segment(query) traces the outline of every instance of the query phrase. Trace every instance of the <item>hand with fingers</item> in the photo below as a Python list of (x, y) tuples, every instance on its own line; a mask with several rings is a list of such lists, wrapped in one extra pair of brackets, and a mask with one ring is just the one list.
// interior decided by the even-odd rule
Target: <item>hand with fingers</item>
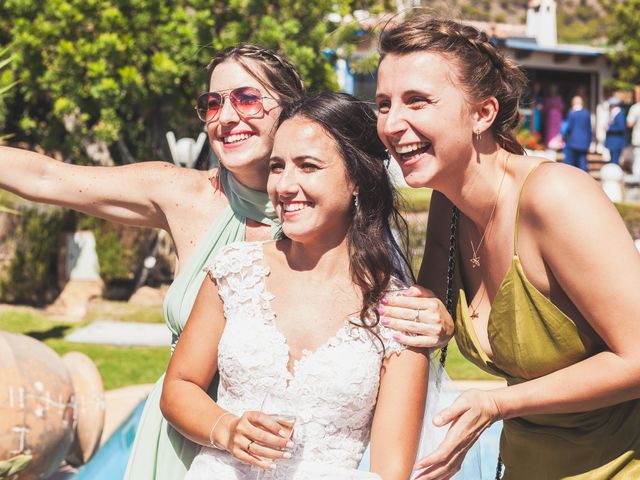
[(447, 480), (451, 478), (460, 470), (465, 456), (469, 450), (478, 439), (483, 431), (496, 421), (502, 418), (501, 413), (490, 391), (484, 391), (471, 389), (463, 393), (447, 408), (434, 417), (433, 422), (437, 426), (451, 425), (444, 439), (437, 449), (416, 463), (414, 467), (416, 474), (412, 479), (416, 480)]
[(382, 299), (378, 311), (381, 316), (381, 324), (398, 331), (393, 337), (401, 343), (411, 347), (422, 348), (438, 348), (447, 344), (453, 334), (454, 328), (453, 320), (447, 311), (443, 303), (430, 291), (418, 285), (414, 285), (398, 295), (393, 296), (387, 295)]
[(219, 434), (214, 438), (214, 444), (222, 446), (237, 459), (245, 463), (257, 466), (266, 470), (276, 469), (275, 460), (292, 458), (289, 450), (293, 447), (293, 443), (289, 438), (290, 432), (285, 431), (281, 425), (271, 416), (261, 412), (253, 411), (248, 411), (243, 413), (241, 417), (233, 417), (229, 419), (224, 428), (219, 430)]

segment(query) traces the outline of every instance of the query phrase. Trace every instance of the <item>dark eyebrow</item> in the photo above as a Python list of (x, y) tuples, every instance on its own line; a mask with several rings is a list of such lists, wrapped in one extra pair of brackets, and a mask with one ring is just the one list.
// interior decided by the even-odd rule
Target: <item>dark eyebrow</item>
[[(403, 91), (401, 95), (403, 97), (414, 95), (419, 95), (429, 97), (434, 97), (434, 95), (433, 94), (426, 91), (413, 89)], [(376, 99), (377, 101), (382, 98), (386, 98), (389, 96), (388, 95), (384, 93), (380, 93), (376, 95)]]
[(305, 154), (294, 157), (293, 161), (296, 163), (302, 163), (307, 160), (311, 160), (316, 162), (322, 165), (326, 165), (326, 161), (319, 158), (313, 156), (313, 155), (312, 155)]

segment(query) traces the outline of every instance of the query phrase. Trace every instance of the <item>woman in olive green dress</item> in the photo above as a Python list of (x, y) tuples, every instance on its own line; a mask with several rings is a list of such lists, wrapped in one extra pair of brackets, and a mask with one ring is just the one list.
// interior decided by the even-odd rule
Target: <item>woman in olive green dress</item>
[[(525, 79), (518, 67), (496, 50), (486, 35), (467, 25), (419, 16), (388, 29), (382, 37), (376, 101), (380, 111), (378, 126), (380, 136), (401, 167), (409, 186), (434, 188), (420, 280), (443, 300), (449, 295), (457, 303), (456, 340), (464, 356), (488, 372), (505, 378), (509, 386), (490, 391), (469, 390), (433, 419), (437, 425), (450, 425), (443, 444), (416, 464), (419, 480), (448, 479), (458, 469), (463, 457), (482, 432), (496, 420), (505, 420), (499, 449), (505, 468), (503, 478), (522, 480), (565, 479), (580, 480), (640, 478), (640, 318), (637, 301), (640, 284), (640, 257), (617, 211), (593, 179), (578, 169), (524, 154), (512, 133), (519, 120), (518, 105)], [(402, 331), (409, 325), (392, 319), (388, 324)], [(447, 295), (447, 279), (454, 286)]]

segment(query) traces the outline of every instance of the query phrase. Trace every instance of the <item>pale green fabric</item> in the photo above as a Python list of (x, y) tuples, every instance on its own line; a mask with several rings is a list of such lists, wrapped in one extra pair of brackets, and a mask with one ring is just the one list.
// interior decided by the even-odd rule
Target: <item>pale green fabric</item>
[[(208, 231), (200, 241), (188, 262), (183, 267), (168, 290), (164, 303), (164, 312), (165, 320), (174, 337), (175, 344), (188, 318), (205, 275), (203, 268), (210, 263), (219, 249), (228, 244), (245, 239), (246, 218), (249, 218), (271, 226), (273, 235), (277, 231), (278, 225), (274, 209), (265, 193), (249, 189), (241, 185), (223, 169), (220, 178), (221, 187), (229, 201), (230, 205), (213, 223)], [(147, 399), (136, 435), (132, 451), (124, 478), (128, 480), (181, 480), (184, 476), (200, 447), (186, 439), (170, 426), (163, 417), (159, 407), (164, 375), (158, 381)]]
[[(576, 480), (633, 479), (640, 478), (640, 401), (636, 400), (593, 411), (571, 414), (537, 415), (505, 420), (500, 445), (501, 454), (505, 469), (503, 480)], [(603, 342), (581, 332), (574, 322), (528, 281), (521, 265), (517, 250), (518, 216), (516, 216), (514, 239), (514, 254), (511, 265), (495, 296), (488, 321), (488, 336), (493, 355), (491, 360), (480, 346), (469, 312), (464, 289), (459, 289), (456, 324), (456, 341), (463, 355), (485, 371), (505, 378), (510, 385), (537, 378), (578, 362), (603, 350)], [(461, 287), (461, 277), (458, 273), (457, 280)]]

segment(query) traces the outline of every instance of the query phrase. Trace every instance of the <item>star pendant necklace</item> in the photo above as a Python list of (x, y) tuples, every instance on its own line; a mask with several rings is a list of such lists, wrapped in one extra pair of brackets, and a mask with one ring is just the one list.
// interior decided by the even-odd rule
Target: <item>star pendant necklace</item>
[(470, 240), (471, 247), (472, 251), (472, 257), (468, 260), (472, 263), (472, 268), (480, 267), (480, 258), (479, 254), (478, 254), (480, 250), (486, 235), (490, 228), (491, 228), (494, 217), (495, 212), (501, 191), (504, 179), (506, 175), (506, 170), (507, 162), (511, 154), (510, 153), (505, 157), (503, 169), (503, 173), (499, 184), (496, 196), (487, 224), (478, 244), (476, 248), (474, 245), (473, 240)]

